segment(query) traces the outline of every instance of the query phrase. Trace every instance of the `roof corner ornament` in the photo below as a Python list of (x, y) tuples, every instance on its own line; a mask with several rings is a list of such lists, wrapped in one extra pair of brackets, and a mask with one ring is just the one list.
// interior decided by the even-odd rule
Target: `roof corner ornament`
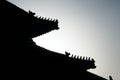
[(65, 54), (68, 58), (70, 54), (70, 52), (65, 51)]
[(35, 14), (35, 13), (29, 10), (29, 14), (32, 16), (36, 15)]

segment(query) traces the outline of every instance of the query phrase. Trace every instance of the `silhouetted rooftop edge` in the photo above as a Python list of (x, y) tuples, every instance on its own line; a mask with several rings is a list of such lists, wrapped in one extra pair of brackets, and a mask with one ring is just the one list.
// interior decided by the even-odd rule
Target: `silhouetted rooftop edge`
[[(87, 57), (82, 57), (74, 55), (72, 55), (68, 52), (65, 52), (65, 54), (61, 54), (53, 51), (48, 50), (44, 48), (37, 46), (33, 40), (31, 39), (34, 37), (39, 36), (43, 34), (47, 33), (53, 30), (58, 30), (58, 20), (56, 19), (50, 20), (48, 17), (48, 19), (41, 17), (37, 17), (34, 15), (36, 14), (31, 11), (27, 12), (13, 4), (5, 0), (2, 0), (0, 4), (1, 6), (0, 19), (2, 22), (1, 21), (2, 30), (5, 32), (0, 34), (2, 34), (2, 43), (4, 43), (5, 44), (1, 45), (4, 51), (2, 51), (4, 63), (5, 69), (4, 73), (10, 72), (14, 72), (10, 74), (13, 75), (21, 75), (20, 71), (23, 74), (31, 74), (33, 75), (38, 72), (39, 76), (51, 76), (55, 75), (56, 76), (61, 75), (61, 71), (64, 76), (60, 76), (58, 77), (66, 78), (79, 76), (80, 79), (89, 80), (108, 80), (87, 71), (89, 69), (96, 68), (95, 64), (95, 60), (91, 58)], [(9, 40), (9, 41), (6, 40), (10, 39)], [(79, 75), (78, 73), (79, 71)], [(72, 73), (72, 77), (71, 75)]]

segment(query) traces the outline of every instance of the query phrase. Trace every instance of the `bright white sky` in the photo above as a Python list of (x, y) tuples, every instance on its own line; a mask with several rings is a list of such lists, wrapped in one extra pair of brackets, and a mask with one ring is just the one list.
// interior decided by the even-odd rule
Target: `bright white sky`
[(114, 80), (119, 80), (120, 78), (120, 64), (119, 60), (120, 56), (120, 0), (8, 0), (27, 11), (30, 10), (34, 12), (39, 16), (41, 16), (51, 18), (55, 18), (59, 20), (59, 25), (60, 29), (56, 31), (51, 32), (36, 38), (34, 38), (34, 40), (37, 44), (53, 51), (59, 52), (63, 54), (64, 54), (65, 51), (71, 52), (70, 53), (78, 55), (91, 57), (95, 59), (97, 67), (96, 69), (90, 70), (90, 71), (103, 77), (108, 78), (108, 74), (112, 76)]

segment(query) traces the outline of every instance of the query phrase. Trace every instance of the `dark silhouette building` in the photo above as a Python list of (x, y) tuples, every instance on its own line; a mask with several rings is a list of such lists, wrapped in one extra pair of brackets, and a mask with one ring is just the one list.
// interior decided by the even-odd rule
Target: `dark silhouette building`
[(54, 30), (58, 30), (58, 20), (56, 19), (52, 20), (48, 18), (49, 19), (47, 19), (43, 17), (39, 17), (39, 18), (35, 16), (35, 13), (31, 12), (32, 11), (27, 12), (13, 4), (5, 0), (0, 0), (0, 23), (1, 27), (0, 32), (2, 36), (1, 37), (1, 46), (2, 72), (3, 76), (6, 76), (3, 78), (13, 78), (17, 77), (18, 79), (21, 78), (23, 79), (23, 77), (27, 78), (31, 78), (48, 79), (70, 79), (89, 80), (108, 80), (104, 78), (87, 71), (88, 69), (92, 69), (96, 68), (94, 59), (93, 59), (89, 57), (82, 57), (74, 55), (69, 54), (71, 53), (66, 52), (63, 54), (51, 51), (44, 48), (36, 45), (32, 38), (36, 37)]

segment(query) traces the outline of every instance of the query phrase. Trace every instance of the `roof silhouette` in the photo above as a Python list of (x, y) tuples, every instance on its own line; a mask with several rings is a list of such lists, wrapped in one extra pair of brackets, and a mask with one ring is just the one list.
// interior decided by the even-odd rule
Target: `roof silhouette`
[(1, 35), (2, 33), (1, 39), (2, 45), (1, 43), (2, 50), (1, 50), (3, 65), (3, 73), (8, 77), (15, 77), (15, 76), (20, 78), (27, 77), (35, 76), (40, 79), (71, 79), (90, 80), (108, 80), (104, 78), (87, 71), (88, 69), (92, 69), (96, 68), (94, 59), (89, 57), (85, 57), (74, 55), (66, 51), (65, 54), (63, 54), (48, 50), (42, 47), (36, 45), (32, 38), (39, 36), (52, 31), (54, 30), (58, 30), (59, 29), (58, 24), (58, 20), (56, 19), (52, 19), (41, 17), (37, 17), (34, 12), (30, 11), (27, 12), (13, 4), (5, 0), (1, 0), (0, 4), (1, 6), (0, 12), (1, 30)]

